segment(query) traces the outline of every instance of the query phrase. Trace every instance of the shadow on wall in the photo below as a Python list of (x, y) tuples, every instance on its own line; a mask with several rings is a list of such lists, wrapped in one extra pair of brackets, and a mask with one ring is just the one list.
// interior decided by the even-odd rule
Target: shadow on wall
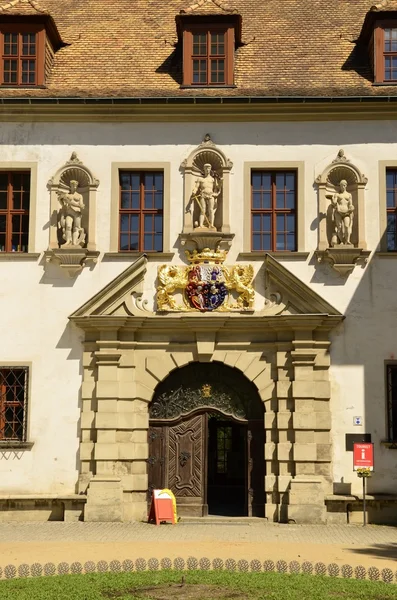
[(206, 132), (210, 132), (217, 145), (235, 146), (238, 139), (239, 145), (266, 144), (269, 148), (273, 146), (302, 146), (302, 135), (309, 139), (311, 145), (328, 146), (333, 145), (337, 148), (356, 144), (395, 143), (397, 136), (397, 122), (393, 121), (378, 122), (372, 129), (365, 128), (358, 122), (350, 122), (349, 127), (342, 121), (332, 123), (332, 128), (325, 129), (314, 123), (275, 122), (277, 123), (256, 122), (251, 124), (243, 123), (213, 123), (209, 122), (193, 123), (163, 123), (161, 127), (154, 123), (88, 123), (83, 125), (76, 123), (68, 123), (60, 130), (59, 124), (43, 123), (38, 127), (26, 123), (16, 128), (14, 124), (2, 123), (2, 136), (3, 144), (20, 146), (31, 145), (45, 146), (49, 145), (70, 147), (87, 146), (95, 150), (94, 146), (153, 146), (153, 148), (179, 146), (196, 146)]
[[(353, 426), (353, 419), (357, 414), (357, 402), (348, 372), (338, 381), (341, 392), (340, 418), (347, 421), (347, 430), (334, 442), (345, 452), (345, 433), (361, 434), (366, 433), (371, 434), (375, 455), (375, 469), (367, 484), (368, 493), (397, 493), (396, 453), (380, 443), (388, 438), (387, 415), (387, 401), (385, 373), (385, 361), (397, 358), (397, 311), (395, 302), (397, 274), (397, 259), (372, 254), (366, 266), (356, 289), (345, 311), (345, 321), (332, 335), (331, 365), (339, 365), (347, 368), (361, 366), (363, 382), (359, 382), (358, 398), (361, 393), (361, 387), (363, 383), (364, 397), (363, 426)], [(345, 482), (342, 477), (341, 482), (334, 482), (334, 488), (337, 493), (349, 493), (349, 482)], [(313, 282), (325, 282), (317, 273), (324, 269), (332, 269), (327, 265), (319, 265)], [(352, 470), (350, 481), (354, 481), (355, 489), (361, 489), (361, 481), (357, 486), (356, 477)], [(352, 452), (346, 451), (347, 461), (352, 460)], [(338, 414), (334, 412), (334, 419), (338, 420)], [(347, 396), (343, 389), (350, 391)], [(355, 270), (362, 268), (356, 265)], [(340, 277), (341, 282), (347, 281)], [(358, 377), (356, 372), (352, 377)]]

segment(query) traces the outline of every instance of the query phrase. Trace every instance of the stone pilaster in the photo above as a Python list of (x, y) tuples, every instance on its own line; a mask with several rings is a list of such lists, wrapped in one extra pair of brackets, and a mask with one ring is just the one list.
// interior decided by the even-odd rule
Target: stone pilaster
[(327, 354), (327, 342), (315, 339), (310, 331), (296, 331), (291, 358), (294, 374), (292, 393), (294, 407), (293, 416), (293, 456), (295, 476), (291, 481), (288, 502), (288, 520), (299, 522), (325, 522), (325, 509), (324, 496), (328, 493), (331, 474), (331, 441), (330, 437), (331, 417), (329, 405), (330, 395), (330, 386), (328, 378), (329, 360)]

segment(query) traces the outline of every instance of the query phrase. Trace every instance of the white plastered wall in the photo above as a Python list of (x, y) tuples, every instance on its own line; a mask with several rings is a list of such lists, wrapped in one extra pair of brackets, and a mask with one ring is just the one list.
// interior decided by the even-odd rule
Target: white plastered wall
[[(298, 199), (305, 215), (305, 250), (312, 252), (316, 248), (318, 215), (315, 179), (343, 147), (347, 156), (368, 178), (365, 196), (368, 249), (375, 250), (379, 243), (379, 194), (378, 161), (396, 160), (397, 155), (397, 123), (380, 122), (289, 123), (69, 124), (2, 124), (1, 154), (3, 162), (27, 161), (38, 163), (35, 251), (42, 252), (48, 247), (50, 202), (47, 181), (74, 151), (100, 181), (97, 197), (97, 247), (102, 253), (110, 250), (111, 162), (150, 162), (169, 161), (171, 169), (171, 248), (175, 249), (174, 263), (182, 261), (177, 239), (183, 224), (183, 184), (179, 165), (209, 132), (213, 140), (234, 164), (230, 179), (231, 230), (235, 235), (227, 263), (234, 264), (243, 245), (244, 193), (244, 162), (260, 161), (305, 161), (304, 198)], [(32, 364), (28, 438), (35, 443), (31, 450), (0, 451), (1, 493), (73, 493), (77, 476), (79, 400), (81, 381), (82, 333), (68, 323), (67, 316), (122, 271), (130, 262), (104, 260), (102, 255), (94, 269), (85, 268), (75, 280), (69, 280), (53, 264), (45, 265), (42, 257), (38, 262), (1, 261), (0, 312), (3, 324), (0, 363), (27, 361)], [(345, 433), (371, 432), (375, 443), (376, 472), (370, 483), (370, 491), (397, 493), (396, 454), (379, 443), (386, 435), (384, 380), (384, 360), (397, 356), (397, 330), (395, 308), (397, 261), (372, 257), (366, 268), (357, 267), (346, 280), (325, 265), (317, 266), (312, 253), (307, 260), (283, 260), (285, 266), (348, 317), (332, 337), (331, 367), (334, 457), (334, 481), (352, 486), (351, 491), (360, 491), (361, 484), (352, 472), (352, 455), (345, 452)], [(149, 262), (144, 296), (153, 307), (158, 263)], [(263, 305), (263, 284), (258, 276), (256, 283), (258, 310)], [(353, 416), (363, 416), (364, 425), (353, 427)], [(255, 270), (262, 263), (255, 261)]]

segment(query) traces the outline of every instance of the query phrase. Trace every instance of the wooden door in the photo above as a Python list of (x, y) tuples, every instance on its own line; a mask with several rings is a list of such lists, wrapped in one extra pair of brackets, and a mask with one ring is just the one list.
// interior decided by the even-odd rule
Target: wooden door
[(148, 431), (149, 453), (147, 461), (148, 465), (147, 471), (148, 473), (148, 503), (150, 507), (152, 491), (154, 489), (162, 489), (167, 486), (165, 484), (166, 479), (165, 474), (165, 448), (167, 428), (163, 425), (157, 426), (150, 426)]
[(209, 513), (206, 503), (206, 454), (207, 432), (207, 418), (205, 414), (200, 414), (182, 420), (175, 424), (156, 424), (152, 422), (149, 429), (148, 488), (148, 496), (154, 488), (168, 488), (172, 490), (177, 500), (178, 513), (182, 516), (204, 516)]
[(206, 471), (206, 444), (207, 434), (206, 429), (207, 419), (205, 414), (196, 415), (169, 427), (168, 438), (168, 486), (176, 496), (179, 514), (189, 516), (202, 516), (207, 514), (207, 509), (205, 497)]

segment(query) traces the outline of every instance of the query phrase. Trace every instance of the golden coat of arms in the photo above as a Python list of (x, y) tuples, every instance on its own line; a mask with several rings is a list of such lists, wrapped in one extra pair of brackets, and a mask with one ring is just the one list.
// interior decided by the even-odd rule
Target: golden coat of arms
[(207, 248), (200, 252), (186, 252), (190, 265), (186, 266), (178, 265), (163, 265), (159, 267), (158, 272), (159, 284), (157, 288), (157, 305), (159, 311), (196, 311), (205, 312), (254, 310), (254, 291), (252, 284), (254, 273), (252, 265), (243, 265), (225, 266), (223, 262), (227, 256), (225, 251), (213, 251)]

